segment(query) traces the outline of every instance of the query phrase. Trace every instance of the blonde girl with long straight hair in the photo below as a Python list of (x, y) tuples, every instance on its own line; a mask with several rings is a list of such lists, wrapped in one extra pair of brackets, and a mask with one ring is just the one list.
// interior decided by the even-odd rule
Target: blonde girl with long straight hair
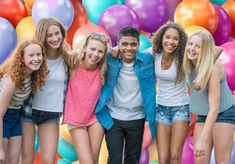
[(63, 122), (68, 124), (68, 128), (70, 131), (77, 154), (79, 158), (79, 162), (82, 164), (97, 164), (102, 140), (104, 134), (104, 130), (96, 118), (95, 111), (95, 107), (99, 97), (105, 78), (107, 63), (107, 56), (108, 54), (107, 49), (108, 39), (104, 35), (97, 33), (91, 33), (79, 44), (79, 56), (78, 54), (77, 64), (74, 69), (70, 69), (70, 81), (68, 86), (68, 90), (66, 98), (64, 118)]
[(222, 65), (217, 59), (218, 55), (221, 51), (216, 50), (213, 38), (209, 32), (201, 30), (193, 33), (189, 38), (186, 46), (183, 66), (186, 76), (189, 81), (190, 91), (190, 111), (196, 114), (196, 123), (194, 131), (194, 160), (196, 164), (210, 164), (211, 151), (214, 146), (215, 153), (216, 164), (224, 163), (229, 164), (230, 161), (233, 144), (235, 126), (235, 117), (234, 100), (226, 80), (226, 73)]

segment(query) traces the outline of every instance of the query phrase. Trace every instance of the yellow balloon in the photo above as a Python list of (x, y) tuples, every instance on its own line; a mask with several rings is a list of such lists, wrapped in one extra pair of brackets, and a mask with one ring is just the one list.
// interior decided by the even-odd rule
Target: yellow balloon
[(16, 30), (18, 42), (19, 43), (26, 40), (33, 39), (34, 37), (36, 28), (33, 22), (32, 17), (33, 16), (29, 16), (24, 18), (17, 24), (16, 29)]
[(107, 145), (106, 147), (105, 137), (102, 142), (101, 148), (100, 152), (99, 161), (100, 164), (107, 163), (108, 156)]
[(79, 160), (72, 162), (72, 164), (80, 164)]
[(193, 25), (194, 26), (189, 26), (184, 29), (188, 36), (189, 36), (193, 35), (191, 34), (198, 30), (204, 30), (209, 31), (207, 29), (201, 26)]
[(71, 144), (73, 144), (72, 139), (72, 138), (68, 129), (67, 124), (62, 124), (64, 125), (60, 125), (60, 136), (65, 140)]
[(156, 141), (155, 139), (149, 147), (148, 146), (149, 154), (149, 162), (154, 162), (158, 160), (158, 154), (156, 146)]
[(31, 8), (32, 8), (34, 1), (35, 0), (25, 0), (25, 4)]

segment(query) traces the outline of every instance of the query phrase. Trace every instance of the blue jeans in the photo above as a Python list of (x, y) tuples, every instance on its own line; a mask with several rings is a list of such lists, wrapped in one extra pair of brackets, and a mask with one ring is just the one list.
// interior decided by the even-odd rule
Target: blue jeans
[[(224, 111), (218, 114), (216, 121), (217, 122), (221, 122), (226, 123), (235, 124), (235, 109), (233, 104), (231, 107)], [(197, 123), (205, 123), (207, 116), (201, 115), (197, 115), (196, 120)]]
[(8, 138), (16, 136), (21, 136), (22, 134), (22, 130), (21, 123), (20, 119), (22, 110), (20, 109), (16, 109), (8, 108), (3, 118), (3, 138), (6, 138), (10, 139)]
[(190, 118), (189, 105), (175, 106), (166, 106), (160, 105), (158, 104), (156, 108), (156, 122), (158, 123), (162, 123), (171, 126), (174, 121), (186, 121), (190, 122)]

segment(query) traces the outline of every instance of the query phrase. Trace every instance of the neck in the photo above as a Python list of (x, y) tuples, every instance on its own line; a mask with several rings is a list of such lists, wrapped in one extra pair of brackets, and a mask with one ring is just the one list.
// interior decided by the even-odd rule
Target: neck
[(33, 72), (32, 70), (28, 69), (27, 68), (24, 76), (25, 78), (29, 78)]
[(91, 71), (96, 69), (97, 67), (97, 63), (96, 65), (92, 65), (87, 62), (86, 60), (82, 60), (80, 63), (80, 65), (86, 69), (87, 70), (91, 70)]
[(162, 59), (169, 61), (170, 59), (172, 61), (174, 59), (174, 55), (173, 54), (165, 53), (167, 52), (162, 52)]
[(58, 58), (60, 54), (59, 55), (58, 49), (54, 49), (48, 48), (46, 52), (47, 54), (47, 58), (53, 60), (57, 59)]

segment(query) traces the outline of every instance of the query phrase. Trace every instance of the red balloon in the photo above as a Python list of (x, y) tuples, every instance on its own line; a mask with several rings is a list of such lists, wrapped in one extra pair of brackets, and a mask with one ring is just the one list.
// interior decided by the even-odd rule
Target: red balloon
[(0, 17), (2, 17), (6, 19), (15, 27), (21, 19), (28, 16), (28, 12), (26, 7), (21, 0), (0, 0)]
[(71, 0), (72, 6), (73, 4), (74, 12), (74, 18), (72, 23), (69, 29), (68, 28), (67, 37), (67, 41), (71, 46), (72, 44), (72, 43), (74, 35), (78, 28), (79, 28), (84, 25), (88, 23), (88, 19), (86, 11), (82, 5), (78, 0)]

